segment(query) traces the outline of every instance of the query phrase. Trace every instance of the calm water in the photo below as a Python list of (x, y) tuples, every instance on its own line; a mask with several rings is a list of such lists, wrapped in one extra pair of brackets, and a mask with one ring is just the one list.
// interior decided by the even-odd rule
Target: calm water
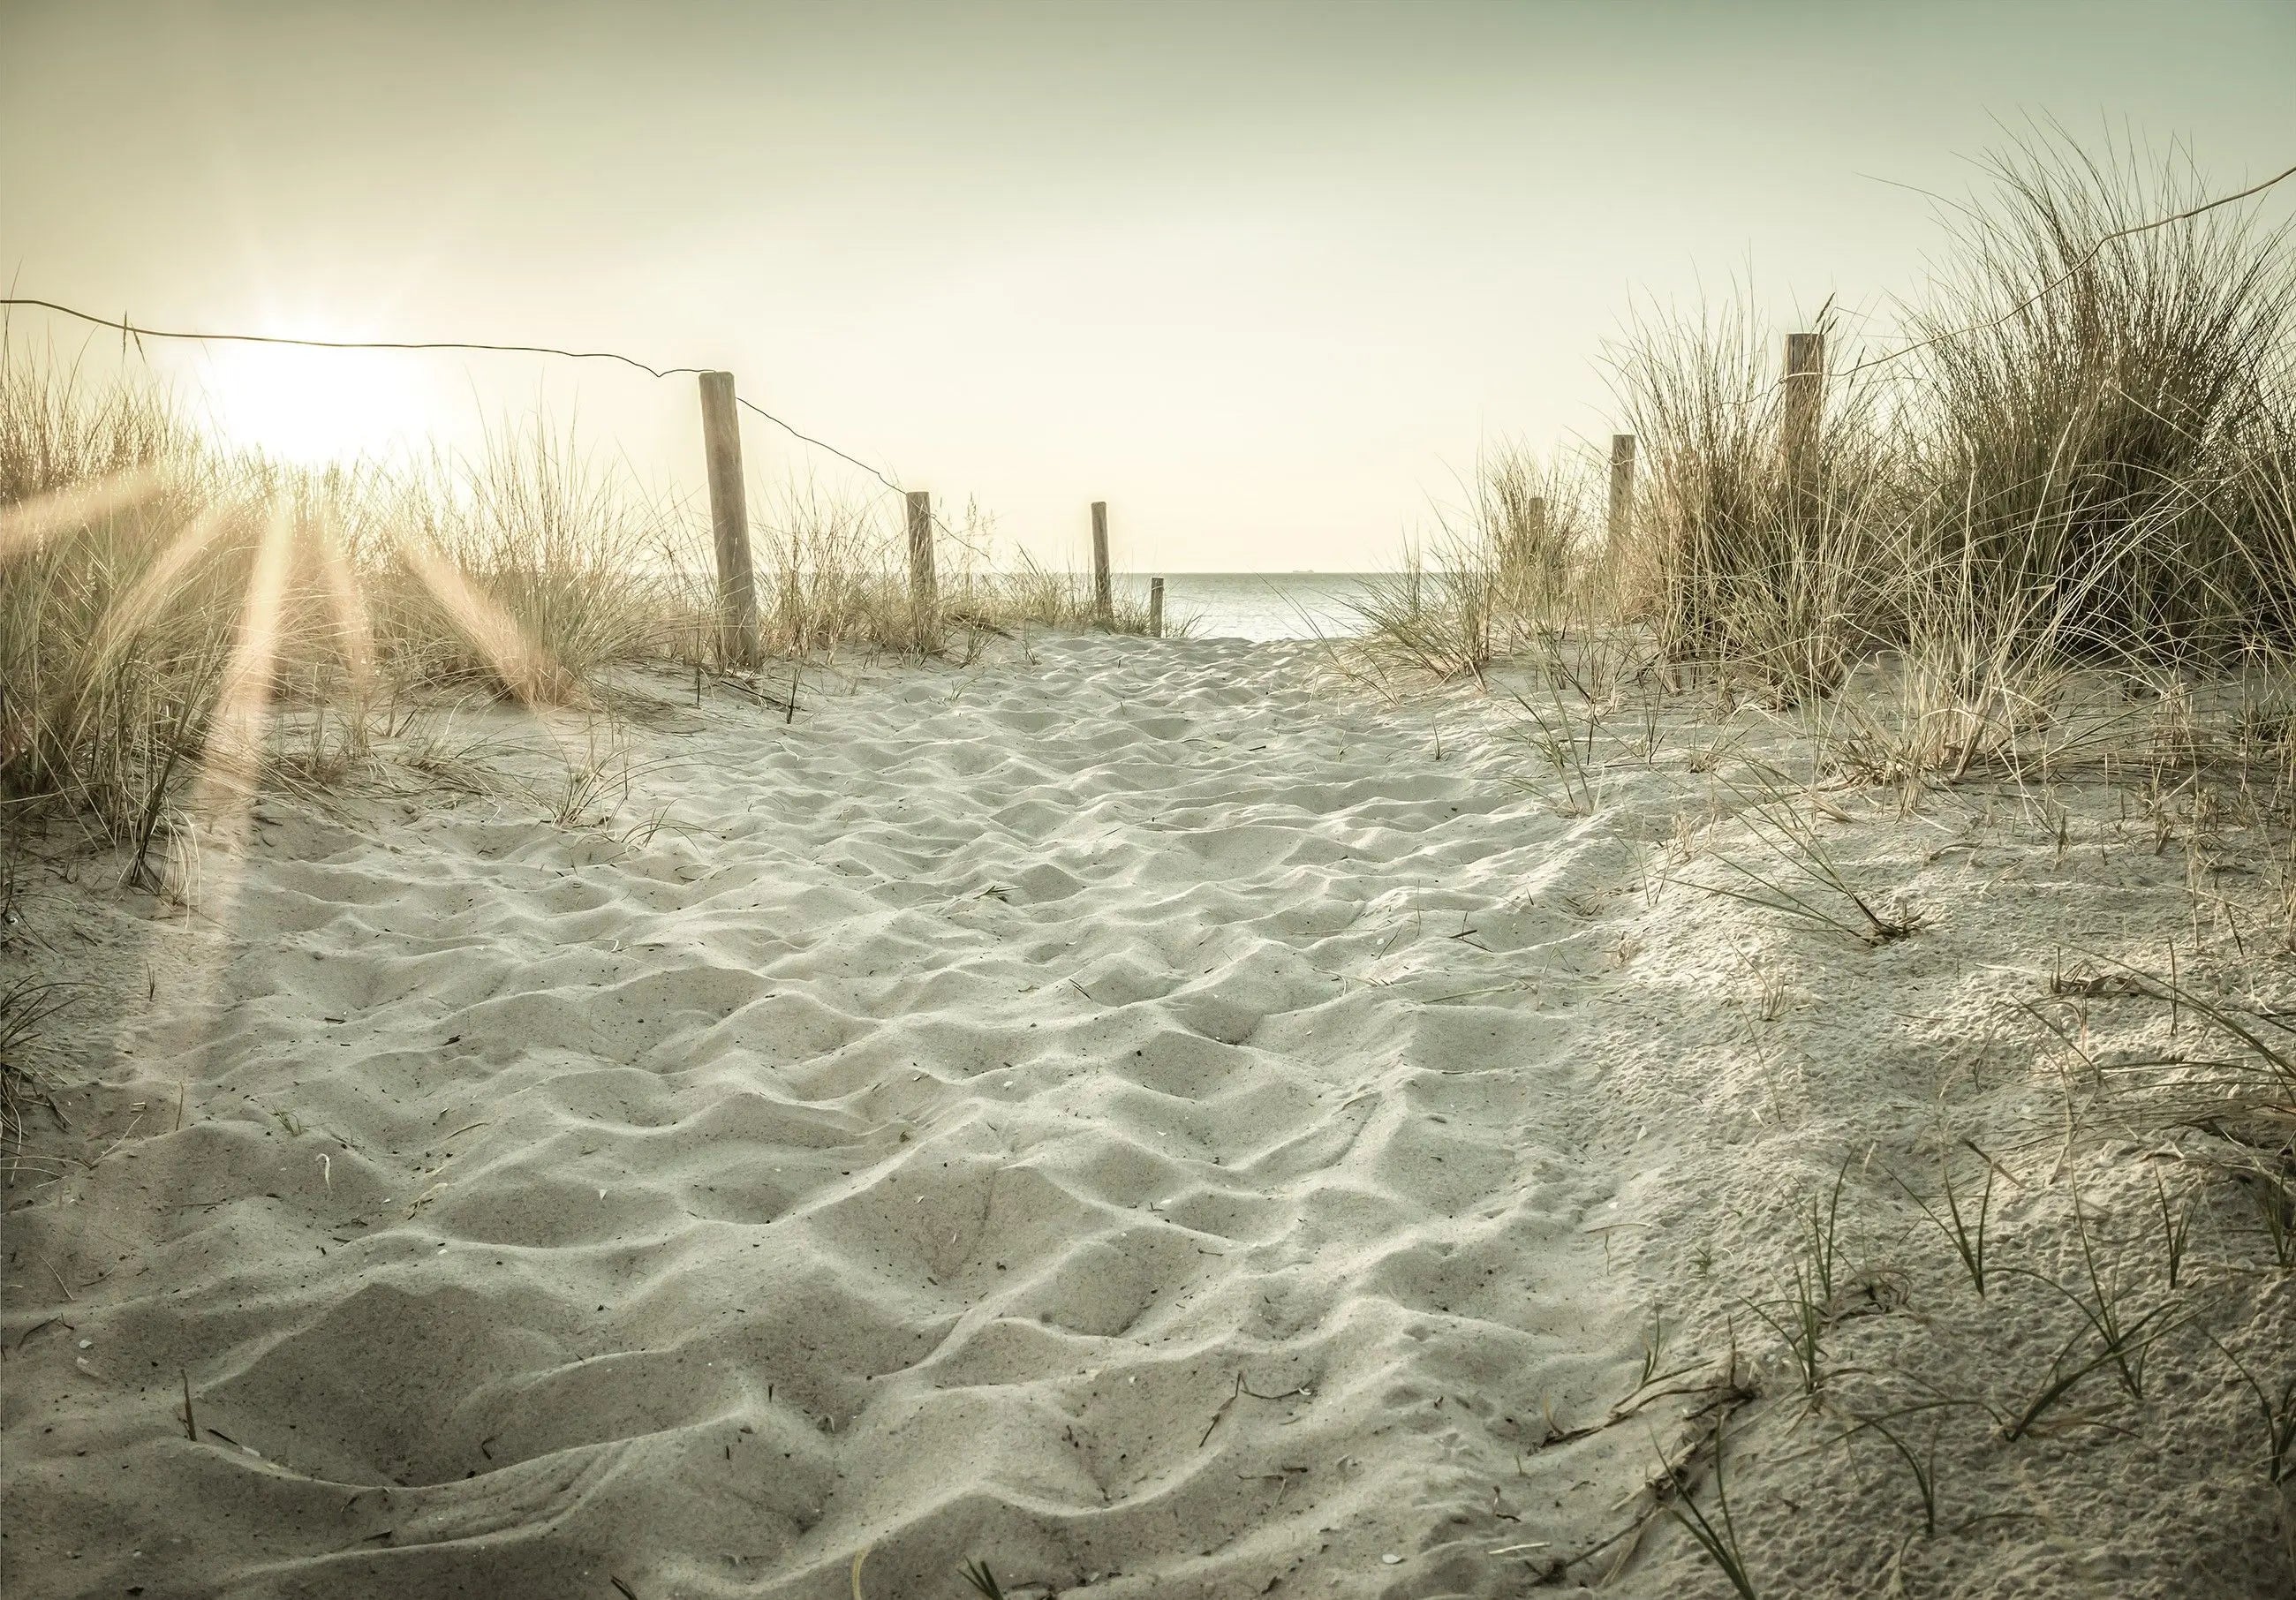
[[(1339, 573), (1173, 573), (1166, 576), (1166, 608), (1170, 618), (1194, 617), (1192, 636), (1277, 639), (1352, 634), (1361, 624), (1346, 603), (1363, 595), (1372, 575)], [(1120, 573), (1115, 580), (1120, 589), (1144, 602), (1148, 578)]]

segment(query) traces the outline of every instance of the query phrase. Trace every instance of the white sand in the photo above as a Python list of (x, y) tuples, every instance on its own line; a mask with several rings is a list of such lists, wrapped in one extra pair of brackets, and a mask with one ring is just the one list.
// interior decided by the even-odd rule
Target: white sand
[[(1950, 805), (1841, 829), (1843, 854), (1929, 915), (1923, 934), (1874, 951), (1665, 880), (1702, 874), (1666, 850), (1707, 792), (1687, 734), (1653, 762), (1617, 759), (1593, 816), (1572, 815), (1490, 701), (1463, 693), (1382, 710), (1318, 677), (1304, 645), (1057, 640), (968, 669), (873, 670), (781, 718), (720, 698), (625, 729), (642, 769), (609, 827), (558, 825), (531, 800), (265, 799), (244, 873), (204, 862), (198, 918), (104, 887), (43, 883), (24, 907), (45, 944), (7, 959), (91, 986), (46, 1041), (73, 1123), (11, 1175), (0, 1341), (0, 1595), (846, 1596), (857, 1552), (870, 1597), (964, 1596), (957, 1563), (985, 1557), (1013, 1596), (1502, 1595), (1644, 1521), (1651, 1478), (1730, 1417), (1732, 1509), (1764, 1594), (2262, 1594), (2289, 1592), (2252, 1402), (2195, 1336), (2162, 1350), (2143, 1404), (2093, 1377), (2077, 1393), (2094, 1425), (2007, 1444), (1964, 1407), (1901, 1423), (1916, 1445), (1938, 1419), (1941, 1534), (1927, 1539), (1904, 1464), (1801, 1398), (1744, 1301), (1771, 1298), (1806, 1200), (1853, 1156), (1842, 1277), (1882, 1291), (1828, 1333), (1836, 1361), (2013, 1404), (2079, 1319), (2030, 1284), (1980, 1300), (1885, 1171), (1931, 1178), (1940, 1128), (1985, 1139), (2024, 1186), (1997, 1197), (2004, 1256), (2064, 1266), (2062, 1078), (2030, 1038), (1996, 1046), (2003, 1013), (2079, 933), (2140, 941), (2187, 915), (2183, 864), (2099, 838), (2086, 863)], [(2209, 1327), (2240, 1349), (2285, 1345), (2290, 1286), (2209, 1211), (2197, 1232)], [(1664, 1517), (1562, 1575), (1642, 1596), (1727, 1592)], [(2095, 1167), (2095, 1217), (2134, 1238), (2152, 1178), (2126, 1139)], [(1585, 1435), (1637, 1387), (1656, 1305), (1668, 1396)], [(1716, 1407), (1733, 1324), (1758, 1401)], [(1763, 1022), (1745, 964), (1779, 974), (1781, 1014)], [(184, 1440), (179, 1372), (189, 1376), (200, 1439)], [(1686, 1471), (1713, 1512), (1704, 1453)]]

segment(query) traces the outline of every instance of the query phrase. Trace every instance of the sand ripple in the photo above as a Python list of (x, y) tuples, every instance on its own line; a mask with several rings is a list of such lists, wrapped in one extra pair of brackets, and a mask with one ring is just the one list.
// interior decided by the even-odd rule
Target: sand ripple
[[(320, 824), (253, 856), (220, 974), (180, 973), (121, 1072), (160, 1099), (185, 1071), (193, 1115), (83, 1185), (78, 1203), (12, 1215), (12, 1247), (72, 1261), (136, 1259), (75, 1308), (100, 1377), (7, 1385), (7, 1504), (38, 1496), (53, 1534), (9, 1551), (14, 1593), (530, 1595), (840, 1595), (862, 1547), (872, 1596), (951, 1595), (960, 1558), (986, 1555), (1010, 1583), (1113, 1596), (1513, 1592), (1523, 1573), (1481, 1553), (1521, 1537), (1525, 1511), (1594, 1526), (1648, 1465), (1640, 1439), (1536, 1454), (1543, 1407), (1585, 1418), (1632, 1386), (1643, 1304), (1608, 1284), (1594, 1216), (1622, 1177), (1577, 1159), (1600, 1089), (1566, 1037), (1573, 978), (1600, 968), (1594, 930), (1557, 898), (1624, 882), (1620, 843), (1531, 804), (1474, 748), (1318, 693), (1284, 647), (1076, 640), (1037, 645), (1038, 665), (883, 677), (797, 723), (717, 709), (702, 731), (640, 735), (676, 759), (632, 802), (671, 807), (662, 831), (630, 848), (472, 804), (381, 829)], [(197, 1391), (198, 1445), (171, 1419), (182, 1366)]]

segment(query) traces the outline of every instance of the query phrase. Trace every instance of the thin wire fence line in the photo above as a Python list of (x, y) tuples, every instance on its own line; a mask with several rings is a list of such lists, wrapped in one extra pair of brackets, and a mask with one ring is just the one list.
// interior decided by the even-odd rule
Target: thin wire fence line
[[(2100, 236), (2070, 267), (1999, 315), (1963, 327), (1944, 330), (1839, 369), (1816, 373), (1820, 381), (1846, 379), (1871, 369), (1885, 366), (1934, 345), (1997, 327), (2028, 310), (2087, 269), (2109, 245), (2117, 241), (2197, 217), (2208, 212), (2259, 194), (2296, 176), (2296, 166), (2292, 166), (2272, 176), (2234, 193), (2214, 198), (2179, 212), (2128, 226)], [(1782, 390), (1796, 374), (1785, 374), (1761, 387), (1757, 392), (1723, 403), (1734, 409), (1762, 403)], [(1816, 320), (1820, 328), (1834, 298), (1829, 296)]]
[(1964, 327), (1939, 332), (1882, 355), (1862, 360), (1829, 376), (1842, 377), (1889, 364), (1935, 344), (2000, 325), (2028, 310), (2094, 264), (2110, 243), (2194, 218), (2214, 209), (2254, 197), (2296, 175), (2296, 164), (2277, 174), (2237, 192), (2210, 200), (2187, 209), (2103, 234), (2070, 267), (2015, 305), (1994, 317)]
[[(121, 333), (123, 341), (153, 339), (205, 343), (222, 342), (339, 350), (422, 352), (451, 350), (547, 356), (574, 360), (604, 360), (626, 365), (657, 380), (683, 375), (698, 375), (710, 369), (687, 366), (660, 368), (619, 352), (577, 350), (536, 345), (456, 341), (336, 341), (289, 336), (167, 330), (136, 325), (125, 317), (111, 319), (43, 298), (0, 296), (0, 308), (28, 308), (47, 311)], [(736, 403), (803, 443), (824, 451), (872, 475), (890, 492), (906, 493), (902, 487), (873, 465), (800, 430), (736, 392)]]
[[(136, 325), (125, 317), (112, 319), (39, 297), (0, 296), (0, 308), (28, 308), (48, 311), (122, 334), (123, 341), (150, 338), (196, 342), (226, 342), (322, 349), (422, 352), (448, 350), (549, 356), (575, 360), (603, 360), (621, 364), (659, 380), (679, 375), (697, 375), (709, 369), (688, 366), (659, 368), (621, 352), (578, 350), (537, 345), (457, 341), (334, 341), (291, 336), (166, 330)], [(2121, 228), (2100, 236), (2070, 267), (1999, 316), (1961, 328), (1943, 331), (1825, 375), (1843, 378), (1891, 363), (1944, 341), (1997, 326), (2034, 306), (2094, 263), (2107, 246), (2120, 240), (2194, 218), (2212, 210), (2256, 196), (2296, 176), (2294, 164), (2272, 176), (2171, 215)], [(736, 393), (736, 403), (806, 444), (823, 450), (872, 475), (890, 492), (906, 493), (902, 487), (873, 465), (808, 433)]]

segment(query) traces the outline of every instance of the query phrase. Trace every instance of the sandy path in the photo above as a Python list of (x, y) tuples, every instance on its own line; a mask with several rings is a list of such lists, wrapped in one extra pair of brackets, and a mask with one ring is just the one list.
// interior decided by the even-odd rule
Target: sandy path
[[(1072, 640), (1037, 645), (1037, 663), (877, 676), (796, 721), (719, 704), (637, 734), (638, 753), (681, 762), (644, 774), (623, 819), (668, 803), (668, 825), (627, 842), (486, 801), (342, 819), (271, 800), (214, 972), (189, 941), (111, 945), (92, 967), (159, 997), (125, 1028), (107, 1093), (166, 1118), (184, 1074), (190, 1112), (12, 1212), (2, 1422), (0, 1588), (10, 1594), (487, 1595), (844, 1595), (859, 1549), (870, 1596), (957, 1595), (956, 1563), (985, 1555), (1014, 1594), (1513, 1593), (1529, 1568), (1491, 1549), (1598, 1539), (1656, 1461), (1640, 1424), (1538, 1452), (1548, 1424), (1590, 1421), (1636, 1382), (1647, 1305), (1605, 1273), (1604, 1221), (1625, 1175), (1588, 1153), (1601, 1128), (1602, 924), (1587, 909), (1633, 881), (1632, 821), (1573, 822), (1505, 781), (1513, 756), (1317, 692), (1291, 647)], [(183, 1440), (177, 1370), (188, 1371), (202, 1438)], [(37, 1259), (78, 1285), (62, 1325)]]

